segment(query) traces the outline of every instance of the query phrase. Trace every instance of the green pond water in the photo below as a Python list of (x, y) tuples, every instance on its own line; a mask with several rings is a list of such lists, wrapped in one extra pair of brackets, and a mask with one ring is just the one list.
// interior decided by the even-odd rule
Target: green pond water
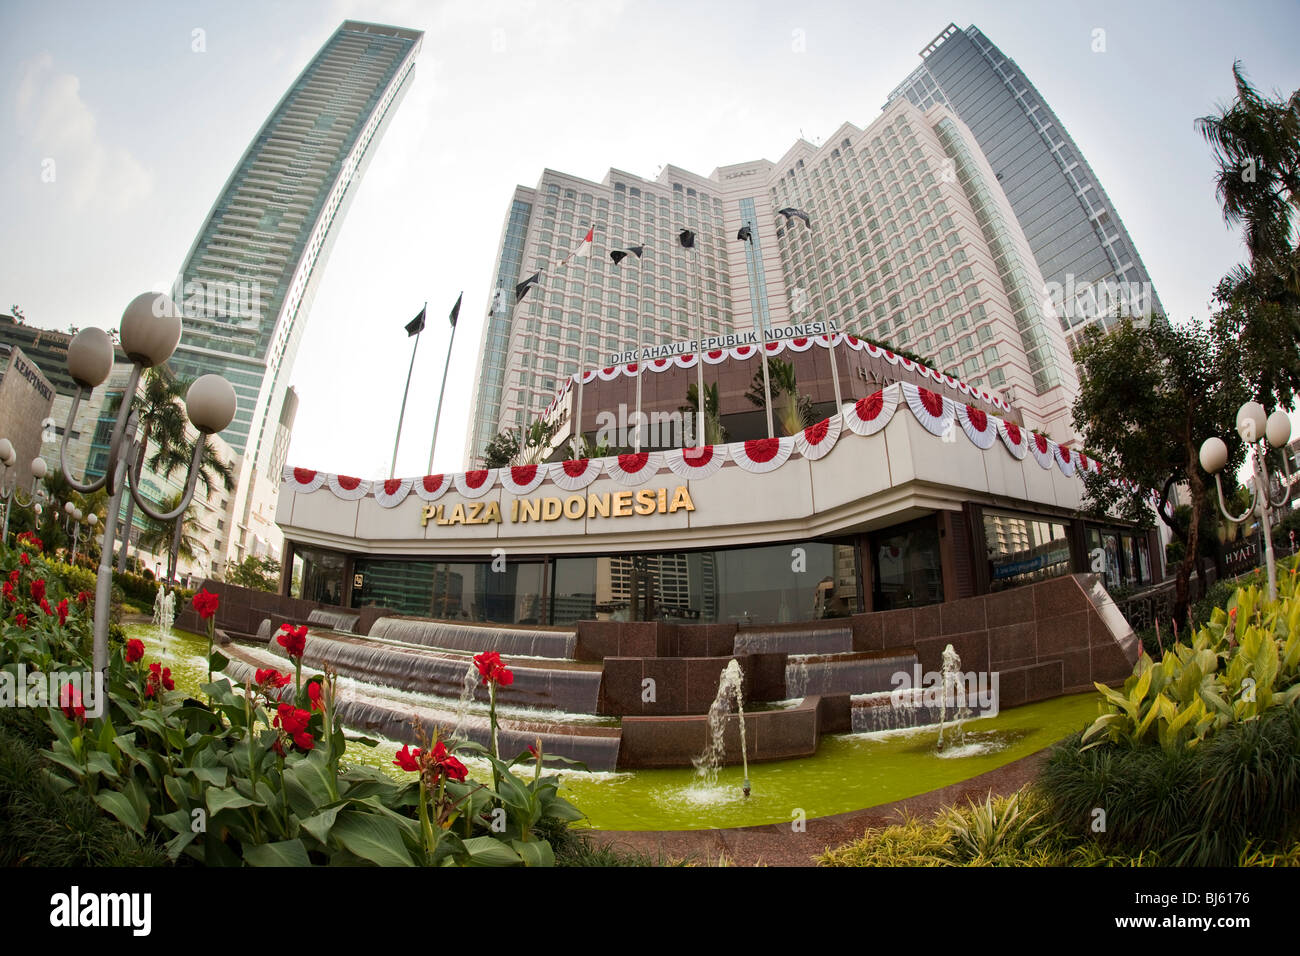
[[(594, 773), (562, 771), (561, 793), (586, 814), (589, 827), (605, 830), (690, 830), (791, 822), (801, 815), (808, 819), (865, 808), (921, 794), (990, 771), (1043, 748), (1087, 725), (1096, 717), (1098, 694), (1086, 693), (1014, 708), (993, 718), (966, 723), (964, 745), (937, 752), (937, 727), (883, 733), (823, 736), (815, 757), (750, 765), (751, 797), (743, 797), (741, 767), (723, 767), (715, 787), (704, 787), (692, 769)], [(205, 677), (204, 638), (176, 630), (168, 640), (163, 662), (172, 668), (177, 689), (196, 696)], [(349, 743), (347, 759), (405, 778), (391, 763), (399, 744), (384, 739), (375, 747)], [(148, 625), (131, 625), (128, 633), (147, 642), (147, 661), (158, 657), (157, 633)], [(485, 776), (489, 771), (485, 762), (466, 760), (473, 776)]]

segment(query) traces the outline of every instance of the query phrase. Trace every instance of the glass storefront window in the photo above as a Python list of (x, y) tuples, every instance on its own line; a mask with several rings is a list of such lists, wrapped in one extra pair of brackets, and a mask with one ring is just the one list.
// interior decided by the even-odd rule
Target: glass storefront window
[(1065, 524), (1047, 518), (990, 510), (985, 510), (983, 522), (990, 591), (997, 591), (1069, 573), (1070, 569), (1070, 556)]
[(548, 613), (544, 592), (544, 566), (540, 561), (507, 563), (504, 568), (495, 568), (490, 561), (458, 562), (357, 558), (354, 564), (352, 607), (382, 606), (403, 614), (447, 620), (529, 624), (543, 623)]
[(294, 596), (309, 600), (338, 606), (342, 601), (344, 556), (340, 553), (310, 548), (300, 547), (295, 550), (295, 571), (298, 565), (297, 558), (301, 559), (301, 578), (300, 593)]
[(581, 619), (614, 620), (659, 620), (699, 623), (736, 622), (743, 625), (776, 623), (845, 616), (859, 610), (856, 550), (851, 543), (806, 542), (788, 545), (708, 551), (556, 558), (551, 598), (554, 625), (568, 624)]
[(869, 545), (873, 564), (872, 587), (872, 609), (878, 611), (940, 603), (944, 598), (937, 519), (930, 517), (872, 534)]

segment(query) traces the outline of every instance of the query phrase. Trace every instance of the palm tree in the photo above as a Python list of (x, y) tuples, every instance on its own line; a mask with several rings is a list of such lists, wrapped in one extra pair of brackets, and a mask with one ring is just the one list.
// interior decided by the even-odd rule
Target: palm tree
[[(785, 437), (793, 435), (810, 425), (813, 417), (811, 398), (799, 392), (793, 363), (771, 358), (768, 363), (768, 373), (774, 419)], [(745, 396), (757, 407), (764, 408), (766, 404), (763, 382), (763, 371), (758, 369)]]
[[(192, 504), (179, 518), (171, 522), (158, 521), (149, 516), (145, 515), (146, 529), (141, 533), (137, 548), (156, 554), (166, 553), (168, 558), (166, 580), (174, 578), (179, 557), (194, 561), (198, 551), (207, 549), (195, 535), (201, 528), (196, 518), (197, 506)], [(184, 492), (178, 492), (162, 502), (160, 508), (164, 513), (175, 510), (180, 504)]]
[[(232, 465), (221, 458), (212, 444), (206, 441), (199, 465), (198, 481), (203, 487), (204, 499), (210, 496), (215, 483), (219, 480), (227, 493), (235, 489), (235, 477)], [(163, 478), (169, 478), (178, 468), (187, 470), (193, 457), (194, 442), (183, 438), (179, 443), (167, 448), (159, 447), (148, 463), (149, 467)], [(192, 560), (195, 556), (193, 547), (185, 548), (182, 541), (183, 530), (179, 520), (165, 524), (172, 538), (168, 547), (168, 580), (174, 576), (179, 556)], [(167, 513), (179, 506), (181, 494), (177, 494), (164, 503), (163, 512)], [(159, 523), (147, 518), (147, 525), (150, 531)], [(190, 509), (183, 517), (196, 529), (197, 523), (190, 521)], [(139, 543), (144, 547), (144, 535)]]
[(520, 428), (518, 449), (510, 461), (510, 465), (538, 464), (549, 449), (549, 442), (558, 429), (557, 425), (539, 419), (526, 428)]
[[(139, 451), (136, 461), (128, 464), (138, 472), (144, 466), (146, 451), (151, 439), (163, 454), (185, 442), (186, 417), (183, 404), (187, 383), (180, 382), (166, 367), (154, 366), (145, 374), (143, 395), (138, 391), (131, 398), (133, 408), (138, 416), (140, 428)], [(135, 508), (134, 498), (128, 495), (126, 515), (123, 524), (123, 543), (117, 559), (118, 572), (125, 572)], [(116, 414), (121, 402), (120, 394), (108, 404), (109, 415)]]
[(1242, 226), (1251, 261), (1250, 269), (1239, 268), (1232, 276), (1233, 284), (1275, 285), (1275, 292), (1300, 297), (1300, 250), (1296, 245), (1294, 224), (1300, 212), (1300, 89), (1285, 101), (1265, 99), (1251, 86), (1237, 61), (1232, 68), (1237, 95), (1231, 106), (1221, 106), (1218, 114), (1200, 118), (1195, 123), (1202, 136), (1214, 147), (1219, 165), (1215, 186), (1229, 226)]
[[(705, 386), (704, 417), (704, 444), (715, 445), (725, 443), (727, 439), (727, 432), (720, 422), (720, 404), (718, 386), (716, 382)], [(679, 411), (692, 417), (694, 422), (699, 414), (699, 393), (697, 384), (689, 384), (686, 395), (686, 404), (679, 407)]]

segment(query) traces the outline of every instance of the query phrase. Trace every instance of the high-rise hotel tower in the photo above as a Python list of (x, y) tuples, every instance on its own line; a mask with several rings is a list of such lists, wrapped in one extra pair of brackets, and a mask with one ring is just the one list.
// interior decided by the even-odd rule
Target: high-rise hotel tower
[(1113, 323), (1120, 312), (1144, 316), (1164, 312), (1144, 265), (1110, 198), (1062, 123), (1020, 68), (973, 25), (962, 31), (952, 23), (921, 51), (923, 63), (889, 95), (886, 108), (903, 98), (925, 110), (937, 103), (947, 107), (969, 128), (1009, 200), (1047, 284), (1046, 298), (1051, 301), (1071, 339), (1089, 322)]
[(238, 399), (238, 412), (223, 436), (241, 457), (239, 485), (233, 507), (230, 561), (266, 550), (266, 541), (275, 539), (274, 495), (286, 452), (297, 400), (286, 389), (315, 291), (341, 220), (394, 110), (410, 84), (423, 35), (420, 31), (346, 20), (301, 73), (254, 138), (212, 208), (182, 266), (175, 297), (184, 307), (184, 334), (170, 365), (182, 379), (217, 372), (233, 383)]
[[(936, 368), (1013, 402), (1029, 424), (1065, 441), (1073, 436), (1069, 410), (1079, 387), (1061, 324), (1041, 303), (1044, 280), (1010, 203), (971, 132), (950, 109), (938, 105), (924, 112), (900, 97), (864, 130), (846, 123), (819, 147), (801, 139), (776, 163), (760, 160), (717, 168), (708, 178), (668, 165), (651, 181), (612, 168), (599, 184), (546, 169), (535, 188), (517, 187), (503, 233), (484, 335), (466, 453), (467, 463), (480, 463), (489, 439), (500, 430), (529, 424), (545, 410), (566, 377), (622, 350), (710, 335), (828, 318), (858, 336), (920, 353)], [(560, 266), (594, 226), (594, 250)], [(644, 246), (643, 256), (612, 263), (609, 252)], [(541, 270), (541, 281), (519, 300), (514, 286)], [(693, 255), (685, 255), (677, 237), (683, 228), (696, 233)], [(805, 212), (812, 228), (781, 210)], [(846, 399), (869, 384), (854, 382)]]

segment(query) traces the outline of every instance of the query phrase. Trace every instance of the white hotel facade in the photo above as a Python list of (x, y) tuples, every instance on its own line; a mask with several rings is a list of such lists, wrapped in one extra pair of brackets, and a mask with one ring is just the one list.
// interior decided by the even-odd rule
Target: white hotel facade
[[(482, 344), (465, 458), (468, 467), (480, 466), (485, 445), (498, 431), (529, 424), (541, 415), (574, 372), (611, 363), (610, 356), (640, 346), (816, 320), (833, 320), (848, 333), (922, 354), (931, 366), (1010, 402), (1029, 425), (1064, 443), (1074, 437), (1069, 411), (1079, 387), (1059, 318), (1043, 300), (1044, 281), (1010, 204), (969, 130), (942, 104), (923, 112), (901, 97), (863, 130), (847, 122), (819, 147), (801, 139), (777, 162), (760, 160), (717, 168), (706, 177), (669, 165), (652, 181), (612, 168), (600, 184), (546, 169), (535, 188), (517, 187), (506, 221)], [(594, 226), (593, 254), (560, 265)], [(643, 244), (644, 256), (613, 265), (608, 253)], [(515, 285), (540, 270), (542, 281), (517, 302)], [(683, 228), (696, 233), (694, 254), (678, 245)], [(808, 213), (812, 228), (778, 211), (788, 207)], [(750, 226), (751, 241), (736, 238), (743, 226)]]

